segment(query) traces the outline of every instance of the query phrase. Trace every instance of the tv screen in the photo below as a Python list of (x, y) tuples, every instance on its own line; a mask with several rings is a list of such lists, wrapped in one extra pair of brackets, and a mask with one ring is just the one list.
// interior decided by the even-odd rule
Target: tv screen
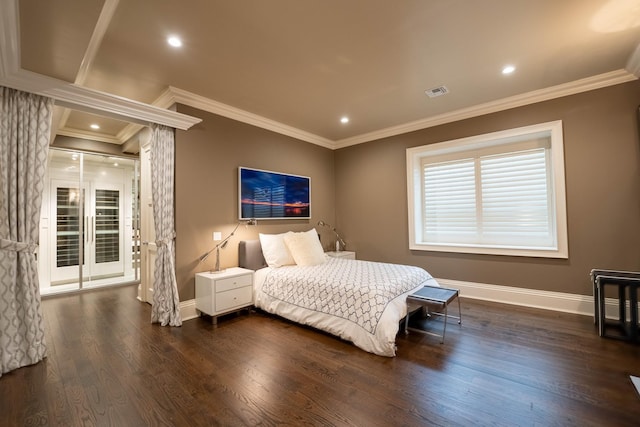
[(239, 167), (239, 219), (310, 219), (311, 215), (310, 208), (310, 177)]

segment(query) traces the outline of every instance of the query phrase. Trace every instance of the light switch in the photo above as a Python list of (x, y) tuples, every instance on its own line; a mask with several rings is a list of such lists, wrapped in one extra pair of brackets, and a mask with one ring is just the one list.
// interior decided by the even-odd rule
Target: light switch
[(213, 235), (213, 239), (214, 241), (218, 241), (222, 240), (221, 232), (215, 232), (214, 230)]

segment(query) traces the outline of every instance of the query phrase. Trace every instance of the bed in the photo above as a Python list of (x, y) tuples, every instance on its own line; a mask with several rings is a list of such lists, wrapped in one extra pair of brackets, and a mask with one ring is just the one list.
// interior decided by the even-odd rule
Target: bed
[[(285, 259), (273, 260), (273, 243), (260, 234), (261, 240), (241, 241), (239, 248), (239, 266), (254, 270), (254, 303), (256, 307), (298, 323), (311, 326), (352, 342), (361, 349), (382, 356), (396, 356), (395, 340), (401, 319), (406, 315), (406, 297), (425, 285), (439, 286), (436, 280), (422, 268), (404, 265), (335, 258), (325, 255), (319, 242), (315, 248), (315, 261), (311, 263), (298, 257), (287, 258), (285, 246), (295, 255), (300, 247), (276, 245)], [(307, 243), (318, 237), (314, 230), (304, 233), (286, 233), (287, 237), (302, 238), (307, 237)], [(278, 238), (284, 235), (268, 235)]]

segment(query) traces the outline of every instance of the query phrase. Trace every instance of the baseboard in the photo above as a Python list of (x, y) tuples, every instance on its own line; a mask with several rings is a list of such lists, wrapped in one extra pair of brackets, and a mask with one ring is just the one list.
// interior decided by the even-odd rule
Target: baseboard
[[(453, 280), (439, 278), (438, 281), (442, 286), (460, 289), (460, 295), (464, 298), (468, 298), (543, 309), (592, 316), (594, 315), (594, 300), (592, 295), (584, 295), (550, 291), (545, 291), (523, 288)], [(605, 303), (606, 318), (618, 319), (618, 299), (606, 298)], [(631, 311), (627, 305), (627, 314)]]
[(443, 286), (459, 289), (462, 297), (536, 308), (593, 316), (593, 297), (584, 295), (530, 289), (488, 284), (437, 278), (438, 282)]
[(196, 309), (195, 299), (190, 299), (192, 300), (188, 300), (180, 302), (180, 313), (182, 321), (190, 320), (199, 317), (199, 315)]
[[(564, 312), (589, 316), (594, 316), (594, 303), (593, 296), (522, 288), (438, 278), (437, 280), (442, 286), (459, 289), (461, 297), (542, 309)], [(199, 317), (195, 304), (195, 299), (180, 302), (180, 313), (183, 321)], [(607, 318), (618, 318), (618, 303), (617, 299), (606, 298), (605, 303)]]

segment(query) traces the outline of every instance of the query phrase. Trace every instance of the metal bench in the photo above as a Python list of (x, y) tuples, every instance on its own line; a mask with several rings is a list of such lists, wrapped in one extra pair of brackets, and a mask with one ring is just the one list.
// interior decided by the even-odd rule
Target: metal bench
[[(429, 312), (432, 314), (444, 317), (443, 331), (441, 335), (421, 329), (410, 328), (413, 330), (440, 337), (443, 344), (446, 332), (447, 318), (451, 317), (459, 320), (457, 324), (461, 324), (461, 311), (459, 295), (459, 290), (434, 286), (425, 286), (412, 294), (407, 296), (407, 314), (405, 318), (405, 334), (408, 333), (409, 327), (408, 325), (410, 314), (420, 308), (433, 309), (442, 311), (444, 312)], [(453, 316), (448, 314), (448, 306), (454, 299), (458, 299), (458, 316)]]

